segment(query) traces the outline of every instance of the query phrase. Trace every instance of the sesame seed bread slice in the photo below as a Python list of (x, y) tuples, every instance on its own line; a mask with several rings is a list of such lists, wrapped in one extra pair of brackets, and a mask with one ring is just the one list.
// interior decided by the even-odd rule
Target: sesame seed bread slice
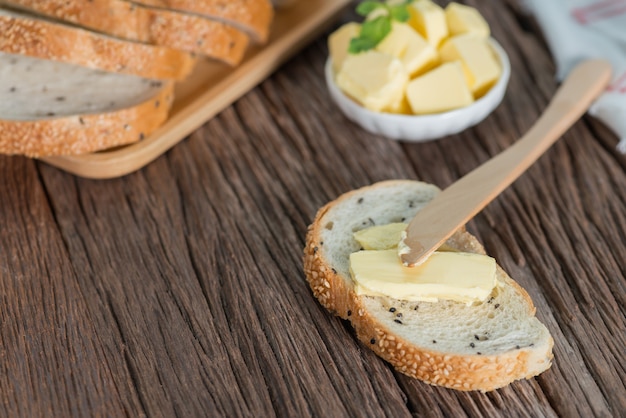
[(146, 78), (180, 80), (186, 77), (192, 69), (195, 61), (189, 53), (165, 47), (149, 45), (116, 39), (111, 37), (75, 27), (52, 22), (46, 19), (9, 10), (4, 6), (0, 6), (0, 52), (25, 55), (75, 64), (105, 71), (131, 74)]
[(173, 82), (151, 80), (129, 75), (104, 72), (70, 64), (19, 55), (0, 53), (0, 144), (0, 154), (18, 154), (34, 157), (77, 154), (97, 151), (138, 141), (156, 129), (166, 120), (173, 98)]
[(270, 0), (130, 0), (136, 3), (171, 10), (195, 14), (222, 21), (239, 28), (247, 32), (256, 43), (265, 43), (269, 35), (269, 30), (274, 14), (273, 6)]
[[(454, 301), (424, 302), (408, 302), (386, 297), (360, 296), (356, 294), (350, 274), (349, 255), (361, 248), (353, 237), (353, 232), (370, 226), (398, 222), (407, 222), (440, 191), (435, 186), (415, 181), (398, 180), (382, 182), (346, 193), (320, 209), (308, 231), (304, 253), (304, 269), (306, 277), (314, 295), (324, 307), (338, 316), (351, 322), (360, 340), (399, 371), (428, 383), (455, 389), (488, 391), (507, 385), (513, 381), (538, 375), (551, 366), (553, 340), (548, 330), (535, 316), (535, 308), (528, 294), (498, 266), (497, 273), (499, 284), (485, 302), (468, 305)], [(484, 248), (474, 237), (463, 229), (458, 231), (447, 241), (447, 245), (460, 251), (484, 254)]]
[(235, 66), (241, 61), (249, 42), (249, 36), (237, 28), (221, 22), (194, 15), (180, 13), (138, 5), (124, 0), (0, 0), (0, 4), (16, 8), (28, 12), (67, 22), (123, 39), (172, 48), (216, 59)]

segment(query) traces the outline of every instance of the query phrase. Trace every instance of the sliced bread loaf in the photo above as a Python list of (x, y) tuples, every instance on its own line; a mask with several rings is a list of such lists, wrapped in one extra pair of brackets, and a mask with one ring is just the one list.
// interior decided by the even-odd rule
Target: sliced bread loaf
[(166, 120), (173, 96), (173, 82), (165, 82), (146, 79), (130, 75), (110, 73), (70, 64), (19, 55), (0, 53), (0, 137), (0, 154), (20, 154), (33, 157), (87, 153), (137, 141), (154, 131)]
[(0, 0), (1, 4), (74, 24), (123, 39), (168, 47), (214, 58), (231, 65), (239, 64), (248, 45), (249, 38), (245, 33), (234, 27), (221, 22), (194, 15), (175, 12), (143, 6), (124, 0)]
[[(361, 248), (353, 237), (354, 232), (369, 226), (400, 222), (409, 222), (416, 212), (430, 201), (439, 190), (435, 186), (413, 181), (387, 181), (347, 193), (319, 210), (307, 234), (304, 258), (304, 271), (314, 295), (323, 306), (340, 317), (350, 321), (361, 341), (401, 372), (429, 383), (455, 389), (489, 391), (506, 385), (515, 380), (535, 376), (551, 366), (553, 341), (548, 330), (535, 316), (535, 308), (528, 294), (499, 267), (496, 272), (499, 284), (485, 302), (470, 304), (444, 300), (437, 302), (410, 302), (382, 296), (358, 296), (350, 273), (349, 255)], [(484, 249), (474, 236), (461, 229), (448, 240), (447, 245), (459, 251), (484, 254)]]
[(2, 6), (0, 10), (0, 52), (24, 55), (75, 64), (106, 71), (130, 74), (152, 79), (167, 79), (180, 80), (187, 76), (193, 67), (195, 60), (188, 53), (170, 48), (120, 40), (90, 31), (49, 21), (49, 20), (9, 10)]
[(180, 11), (199, 15), (223, 21), (242, 29), (249, 33), (253, 40), (259, 43), (266, 43), (269, 33), (269, 29), (274, 13), (273, 5), (270, 0), (130, 0), (136, 3), (172, 10)]

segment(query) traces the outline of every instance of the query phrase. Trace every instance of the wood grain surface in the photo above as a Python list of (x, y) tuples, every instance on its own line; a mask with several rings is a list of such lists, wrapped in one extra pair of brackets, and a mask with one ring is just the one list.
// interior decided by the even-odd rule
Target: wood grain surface
[(419, 179), (444, 187), (515, 142), (536, 119), (555, 90), (554, 65), (537, 25), (521, 12), (516, 0), (466, 1), (479, 6), (512, 61), (513, 72), (505, 100), (483, 123), (458, 135), (423, 144), (405, 144), (370, 135), (348, 121), (330, 101), (322, 76), (327, 49), (323, 35), (260, 85), (146, 168), (122, 178), (96, 181), (79, 178), (43, 163), (20, 157), (0, 156), (0, 417), (193, 417), (197, 416), (434, 417), (617, 417), (626, 415), (626, 157), (616, 152), (617, 137), (590, 116), (580, 121), (531, 168), (467, 225), (498, 261), (530, 294), (555, 340), (553, 367), (538, 377), (487, 394), (459, 392), (430, 386), (398, 373), (356, 341), (348, 324), (328, 314), (312, 297), (303, 276), (302, 251), (306, 229), (318, 208), (343, 192), (381, 180), (397, 178)]

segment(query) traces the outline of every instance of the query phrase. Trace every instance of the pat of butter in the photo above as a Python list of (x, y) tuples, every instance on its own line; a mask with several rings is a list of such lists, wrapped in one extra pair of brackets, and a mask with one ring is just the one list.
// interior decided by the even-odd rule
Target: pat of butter
[(473, 97), (466, 83), (463, 68), (460, 62), (456, 61), (443, 64), (411, 81), (408, 85), (406, 95), (414, 114), (422, 114), (437, 113), (447, 111), (469, 105), (473, 102)]
[(448, 39), (440, 48), (440, 55), (443, 62), (460, 60), (462, 62), (465, 75), (468, 84), (475, 98), (478, 98), (485, 94), (497, 81), (501, 73), (501, 68), (499, 63), (487, 41), (471, 35), (459, 35)]
[(414, 267), (405, 267), (401, 262), (395, 249), (377, 251), (361, 251), (350, 254), (350, 269), (357, 295), (386, 296), (401, 300), (435, 302), (439, 300), (451, 300), (469, 304), (486, 299), (497, 284), (496, 265), (494, 258), (479, 254), (455, 252), (435, 252), (421, 265)]
[(383, 109), (383, 112), (398, 114), (411, 115), (413, 114), (406, 96), (404, 93), (399, 99), (393, 102), (389, 105)]
[(410, 13), (410, 17), (409, 24), (416, 29), (419, 33), (425, 37), (430, 44), (436, 48), (448, 35), (448, 29), (444, 10), (438, 5), (429, 0), (418, 0), (409, 4), (408, 8)]
[(402, 237), (402, 233), (407, 227), (407, 223), (389, 223), (391, 224), (380, 225), (369, 227), (353, 233), (353, 236), (364, 250), (383, 250), (395, 248)]
[(488, 24), (481, 14), (473, 7), (460, 4), (452, 1), (445, 9), (445, 14), (448, 27), (451, 36), (463, 34), (473, 34), (482, 38), (488, 38), (490, 35), (490, 29)]
[(376, 50), (393, 56), (400, 59), (405, 66), (410, 76), (413, 76), (433, 66), (438, 60), (437, 50), (431, 45), (412, 27), (403, 23), (393, 22), (391, 32), (376, 46)]
[(336, 78), (336, 82), (340, 89), (367, 108), (374, 111), (381, 111), (402, 98), (409, 79), (408, 73), (399, 59), (377, 51), (371, 50), (357, 54), (348, 54)]
[(335, 75), (339, 71), (344, 61), (348, 54), (348, 49), (352, 38), (358, 37), (361, 27), (361, 25), (355, 22), (351, 22), (341, 26), (328, 37), (328, 45), (329, 51), (332, 61), (333, 68)]

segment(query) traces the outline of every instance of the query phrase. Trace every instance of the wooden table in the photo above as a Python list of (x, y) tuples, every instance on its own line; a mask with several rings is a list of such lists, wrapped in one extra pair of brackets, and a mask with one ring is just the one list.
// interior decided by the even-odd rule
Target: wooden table
[(536, 119), (556, 88), (554, 64), (535, 22), (522, 14), (516, 0), (478, 2), (496, 37), (508, 52), (514, 67), (507, 94), (499, 108), (480, 125), (460, 134), (429, 143), (405, 144), (370, 135), (345, 119), (330, 101), (323, 79), (323, 65), (327, 52), (324, 35), (281, 68), (277, 73), (145, 169), (122, 178), (98, 181), (79, 178), (37, 161), (19, 157), (0, 156), (0, 417), (140, 416), (163, 417), (216, 416), (350, 417), (455, 416), (562, 416), (566, 417), (621, 416), (626, 415), (626, 157), (616, 152), (617, 137), (595, 119), (584, 117), (520, 179), (467, 225), (505, 269), (529, 291), (537, 306), (537, 314), (553, 333), (555, 358), (552, 368), (540, 376), (487, 394), (458, 392), (430, 386), (395, 372), (356, 340), (348, 324), (330, 315), (314, 300), (303, 277), (302, 250), (306, 229), (318, 207), (345, 191), (388, 178), (420, 179), (444, 187), (513, 143)]

